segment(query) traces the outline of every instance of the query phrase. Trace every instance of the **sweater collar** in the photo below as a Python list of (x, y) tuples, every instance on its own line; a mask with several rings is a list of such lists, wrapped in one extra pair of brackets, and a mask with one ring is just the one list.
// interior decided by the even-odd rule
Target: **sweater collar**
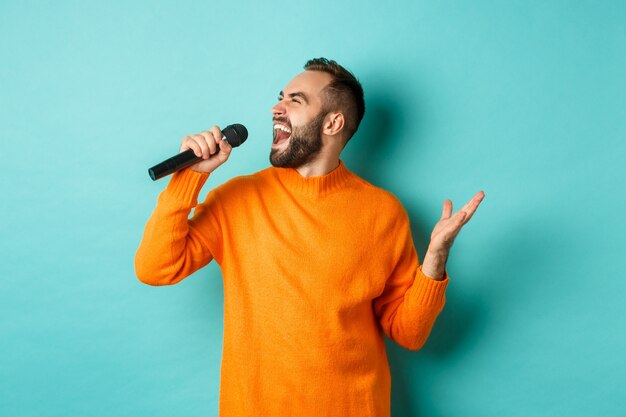
[(320, 196), (341, 189), (346, 183), (351, 174), (345, 166), (343, 161), (339, 160), (339, 164), (337, 168), (322, 176), (308, 177), (304, 177), (294, 168), (274, 168), (276, 174), (282, 183), (291, 191), (304, 194), (311, 196)]

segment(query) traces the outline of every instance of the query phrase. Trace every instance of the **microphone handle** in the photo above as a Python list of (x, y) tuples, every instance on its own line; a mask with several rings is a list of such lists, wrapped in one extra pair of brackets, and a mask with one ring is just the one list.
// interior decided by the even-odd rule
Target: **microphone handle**
[(185, 168), (194, 164), (202, 160), (202, 157), (197, 157), (192, 149), (188, 149), (154, 166), (148, 170), (150, 176), (152, 180), (157, 180), (174, 172)]
[[(202, 160), (202, 157), (197, 157), (192, 149), (188, 149), (152, 167), (148, 170), (150, 176), (153, 181), (173, 173), (174, 172), (188, 167)], [(248, 132), (244, 125), (238, 124), (227, 125), (222, 131), (222, 140), (234, 147), (241, 145), (248, 138)], [(219, 144), (215, 151), (210, 155), (213, 155), (220, 151)]]

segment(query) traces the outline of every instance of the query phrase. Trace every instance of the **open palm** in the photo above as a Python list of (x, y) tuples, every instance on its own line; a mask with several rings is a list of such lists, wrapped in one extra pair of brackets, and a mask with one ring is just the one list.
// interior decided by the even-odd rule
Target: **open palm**
[(485, 195), (482, 190), (474, 195), (470, 201), (458, 211), (452, 215), (452, 202), (448, 199), (444, 201), (441, 218), (435, 226), (431, 235), (430, 249), (446, 253), (449, 251), (456, 237), (462, 228), (471, 218)]

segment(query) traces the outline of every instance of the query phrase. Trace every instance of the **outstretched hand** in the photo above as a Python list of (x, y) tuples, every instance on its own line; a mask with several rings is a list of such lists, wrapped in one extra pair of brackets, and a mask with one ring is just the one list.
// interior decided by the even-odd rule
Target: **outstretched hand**
[(435, 226), (431, 235), (431, 240), (422, 265), (422, 272), (426, 275), (434, 279), (442, 279), (446, 261), (454, 240), (462, 228), (472, 217), (485, 195), (482, 190), (474, 195), (472, 199), (456, 213), (452, 214), (452, 202), (447, 199), (444, 201), (441, 218)]
[(434, 228), (431, 237), (430, 248), (434, 250), (439, 250), (448, 252), (461, 229), (471, 218), (485, 195), (483, 191), (480, 191), (461, 209), (452, 215), (452, 203), (448, 198), (444, 201), (441, 218)]

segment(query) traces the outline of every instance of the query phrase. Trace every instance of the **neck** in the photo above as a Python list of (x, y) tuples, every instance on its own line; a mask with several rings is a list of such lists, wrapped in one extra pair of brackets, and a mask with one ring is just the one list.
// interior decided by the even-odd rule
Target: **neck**
[(306, 178), (311, 177), (323, 176), (329, 173), (339, 166), (339, 160), (338, 156), (329, 157), (320, 153), (318, 157), (309, 162), (298, 167), (296, 169), (301, 176)]
[(323, 176), (331, 172), (339, 166), (339, 159), (342, 149), (338, 140), (330, 141), (325, 137), (323, 137), (324, 145), (316, 156), (308, 162), (296, 168), (296, 169), (301, 176), (306, 178), (309, 177)]

